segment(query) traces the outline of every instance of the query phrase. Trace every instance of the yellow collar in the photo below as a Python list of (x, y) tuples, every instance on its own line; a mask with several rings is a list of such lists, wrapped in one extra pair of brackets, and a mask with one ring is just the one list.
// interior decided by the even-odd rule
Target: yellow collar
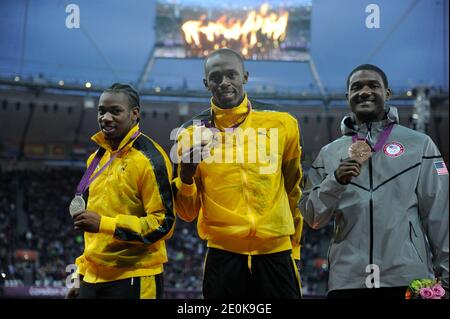
[(108, 141), (106, 140), (102, 131), (100, 131), (95, 134), (91, 137), (91, 140), (98, 144), (101, 147), (109, 151), (110, 152), (115, 152), (122, 149), (130, 140), (130, 139), (133, 135), (133, 134), (139, 130), (139, 125), (137, 124), (133, 126), (122, 140), (119, 145), (117, 149), (113, 151)]
[(246, 94), (244, 99), (238, 106), (228, 109), (224, 109), (214, 104), (212, 97), (211, 100), (211, 107), (213, 116), (214, 126), (219, 129), (222, 130), (236, 126), (242, 124), (245, 120), (250, 112), (248, 108), (248, 99)]

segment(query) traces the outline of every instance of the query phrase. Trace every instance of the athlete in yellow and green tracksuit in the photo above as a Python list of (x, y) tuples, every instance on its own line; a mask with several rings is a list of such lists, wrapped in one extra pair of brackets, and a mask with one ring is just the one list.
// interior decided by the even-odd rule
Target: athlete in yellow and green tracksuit
[[(241, 125), (240, 129), (255, 128), (266, 128), (268, 133), (273, 128), (278, 128), (278, 146), (277, 161), (270, 164), (259, 161), (255, 163), (200, 163), (194, 178), (195, 184), (184, 184), (179, 177), (173, 180), (177, 188), (177, 212), (182, 219), (193, 221), (200, 213), (198, 227), (199, 235), (209, 241), (207, 246), (250, 255), (265, 254), (294, 248), (294, 257), (299, 258), (299, 239), (301, 228), (301, 217), (297, 204), (301, 194), (299, 184), (301, 179), (299, 137), (297, 121), (287, 113), (256, 110), (252, 109)], [(247, 98), (239, 106), (230, 110), (227, 115), (236, 114), (242, 110), (247, 111)], [(261, 174), (261, 168), (270, 169), (270, 165), (277, 165), (272, 174)], [(223, 114), (223, 110), (212, 104), (213, 114)], [(184, 133), (189, 134), (194, 130), (191, 125)], [(246, 142), (243, 149), (247, 153), (250, 148)], [(233, 145), (223, 145), (223, 147), (236, 147), (236, 139)], [(220, 126), (220, 120), (216, 119), (215, 124)], [(266, 147), (269, 147), (270, 141), (266, 141)]]
[(72, 293), (71, 298), (78, 293), (80, 298), (161, 298), (163, 265), (167, 260), (165, 240), (171, 236), (175, 219), (171, 186), (171, 164), (163, 149), (151, 139), (140, 132), (138, 123), (139, 109), (130, 104), (129, 90), (127, 85), (116, 84), (104, 92), (100, 98), (98, 114), (101, 131), (93, 136), (92, 140), (100, 147), (98, 151), (91, 155), (88, 161), (88, 167), (98, 153), (102, 153), (100, 162), (92, 175), (94, 177), (101, 168), (106, 167), (93, 181), (89, 187), (89, 192), (85, 194), (87, 209), (74, 217), (74, 228), (84, 230), (85, 248), (83, 253), (76, 261), (78, 268), (77, 272), (82, 278), (80, 290)]
[[(208, 154), (199, 164), (187, 163), (186, 156), (177, 167), (176, 176), (173, 181), (177, 214), (186, 221), (191, 221), (198, 217), (198, 235), (207, 241), (208, 252), (205, 264), (203, 292), (205, 298), (231, 298), (249, 297), (300, 298), (301, 294), (298, 274), (293, 257), (300, 259), (300, 241), (303, 219), (297, 206), (301, 195), (300, 184), (302, 173), (300, 162), (301, 153), (299, 130), (297, 120), (287, 113), (261, 110), (255, 102), (251, 103), (242, 88), (248, 76), (238, 55), (233, 51), (225, 49), (216, 52), (206, 60), (205, 73), (207, 79), (205, 83), (212, 93), (211, 108), (194, 119), (214, 131), (214, 144)], [(178, 133), (177, 154), (182, 157), (192, 144), (197, 126), (188, 124)], [(241, 160), (226, 158), (227, 154), (241, 154)], [(233, 138), (227, 138), (227, 134), (234, 134)]]

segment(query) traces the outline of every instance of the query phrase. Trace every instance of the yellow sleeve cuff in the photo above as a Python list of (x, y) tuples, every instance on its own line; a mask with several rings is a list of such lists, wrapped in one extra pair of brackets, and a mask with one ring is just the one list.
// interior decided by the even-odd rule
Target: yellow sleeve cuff
[(113, 234), (114, 234), (116, 226), (116, 218), (104, 216), (101, 216), (99, 231), (100, 233), (104, 233), (112, 235)]
[(295, 260), (300, 260), (300, 246), (295, 246), (293, 245), (292, 251), (292, 255)]
[[(83, 254), (82, 256), (78, 257), (75, 262), (77, 269), (72, 276), (76, 276), (80, 275), (84, 276), (84, 275), (86, 271), (86, 268), (84, 256)], [(76, 277), (71, 277), (74, 278)]]
[(182, 195), (187, 196), (193, 196), (196, 192), (197, 190), (195, 182), (194, 181), (191, 185), (187, 184), (184, 184), (179, 177), (175, 179), (175, 183), (176, 187), (181, 193)]

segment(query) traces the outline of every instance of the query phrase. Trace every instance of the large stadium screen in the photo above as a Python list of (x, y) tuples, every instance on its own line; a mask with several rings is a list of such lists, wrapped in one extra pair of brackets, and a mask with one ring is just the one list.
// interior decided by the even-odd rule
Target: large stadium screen
[(158, 0), (155, 28), (156, 36), (155, 57), (164, 58), (203, 58), (213, 50), (223, 47), (233, 48), (241, 53), (246, 59), (261, 60), (305, 61), (308, 57), (310, 46), (311, 18), (312, 5), (310, 0), (265, 1), (261, 0), (233, 1), (234, 2), (189, 0), (180, 1), (172, 0)]

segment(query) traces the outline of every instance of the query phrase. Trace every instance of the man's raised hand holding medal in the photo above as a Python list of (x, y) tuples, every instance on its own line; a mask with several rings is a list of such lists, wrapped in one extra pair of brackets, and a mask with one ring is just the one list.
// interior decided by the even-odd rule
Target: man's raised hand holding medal
[[(207, 157), (209, 157), (211, 148), (213, 143), (214, 135), (213, 131), (208, 128), (203, 124), (194, 126), (193, 140), (192, 145), (190, 142), (187, 151), (183, 147), (181, 150), (181, 164), (180, 177), (183, 182), (184, 183), (189, 185), (193, 183), (193, 178), (200, 162)], [(199, 139), (195, 137), (201, 137)]]

